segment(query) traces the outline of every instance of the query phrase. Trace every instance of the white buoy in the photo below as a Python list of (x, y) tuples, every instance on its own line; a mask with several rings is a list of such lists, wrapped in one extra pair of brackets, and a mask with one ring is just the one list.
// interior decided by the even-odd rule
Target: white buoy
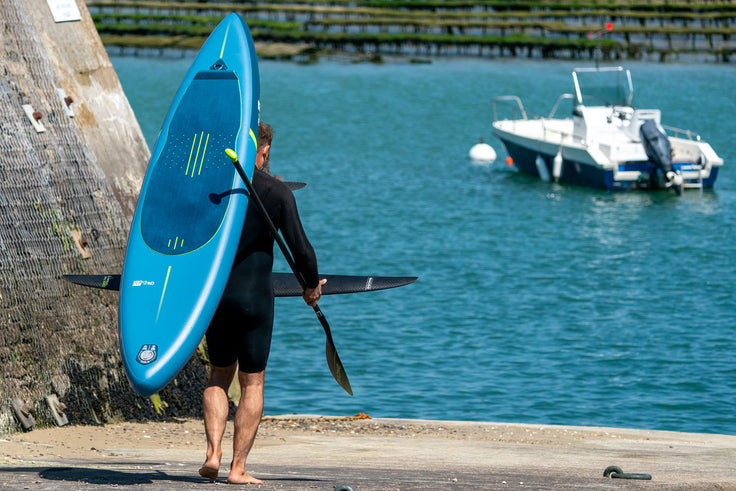
[(539, 154), (538, 154), (535, 162), (540, 178), (545, 181), (550, 181), (551, 177), (543, 157)]
[(561, 151), (558, 152), (553, 159), (553, 170), (552, 175), (555, 182), (558, 182), (562, 174), (562, 168), (563, 160), (561, 155)]
[(479, 163), (489, 163), (494, 162), (497, 156), (495, 150), (488, 144), (484, 142), (481, 136), (480, 142), (476, 144), (470, 149), (469, 154), (469, 159), (474, 162)]

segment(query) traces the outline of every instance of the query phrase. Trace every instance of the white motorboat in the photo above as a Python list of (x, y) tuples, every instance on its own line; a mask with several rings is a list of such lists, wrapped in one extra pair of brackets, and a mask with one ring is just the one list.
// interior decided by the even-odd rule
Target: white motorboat
[[(545, 179), (605, 189), (660, 189), (671, 188), (679, 193), (684, 188), (712, 188), (723, 162), (712, 147), (693, 132), (662, 125), (660, 109), (638, 109), (632, 106), (633, 88), (630, 72), (622, 67), (577, 68), (572, 72), (574, 94), (561, 94), (548, 117), (529, 118), (519, 96), (501, 96), (493, 99), (493, 133), (501, 140), (514, 164), (519, 170)], [(556, 118), (555, 114), (563, 102), (572, 99), (572, 117)], [(511, 111), (511, 119), (499, 119), (498, 112), (502, 107)]]

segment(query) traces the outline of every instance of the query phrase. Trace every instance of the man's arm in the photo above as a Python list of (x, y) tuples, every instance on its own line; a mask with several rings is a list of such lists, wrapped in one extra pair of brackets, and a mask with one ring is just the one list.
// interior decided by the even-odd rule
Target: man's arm
[(313, 307), (321, 296), (321, 287), (327, 280), (319, 280), (316, 254), (307, 237), (302, 225), (296, 202), (290, 190), (284, 186), (280, 189), (283, 194), (282, 198), (281, 219), (279, 225), (285, 241), (289, 247), (298, 270), (302, 275), (305, 281), (304, 301)]

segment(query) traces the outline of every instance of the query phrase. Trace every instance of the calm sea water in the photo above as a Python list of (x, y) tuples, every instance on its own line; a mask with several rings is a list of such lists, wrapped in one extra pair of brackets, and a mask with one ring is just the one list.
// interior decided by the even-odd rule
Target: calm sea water
[[(515, 172), (504, 164), (505, 150), (490, 134), (492, 96), (519, 94), (530, 112), (546, 115), (559, 94), (570, 91), (573, 63), (527, 60), (439, 59), (425, 66), (400, 63), (377, 65), (328, 60), (310, 66), (268, 61), (260, 63), (262, 118), (277, 129), (271, 156), (273, 172), (309, 183), (296, 196), (323, 273), (420, 276), (419, 282), (396, 290), (323, 298), (321, 303), (356, 395), (350, 398), (333, 382), (325, 362), (324, 335), (312, 311), (297, 299), (278, 299), (276, 325), (267, 379), (266, 414), (299, 413), (347, 415), (364, 412), (372, 416), (623, 427), (736, 434), (736, 335), (736, 259), (736, 122), (736, 68), (728, 65), (631, 63), (637, 106), (662, 108), (664, 124), (698, 131), (726, 161), (714, 192), (688, 192), (680, 198), (664, 192), (606, 192), (547, 183)], [(172, 97), (193, 57), (183, 59), (118, 57), (111, 58), (148, 141), (152, 145)], [(467, 160), (468, 150), (483, 135), (500, 154), (497, 163), (478, 167)], [(289, 271), (281, 260), (275, 270)]]

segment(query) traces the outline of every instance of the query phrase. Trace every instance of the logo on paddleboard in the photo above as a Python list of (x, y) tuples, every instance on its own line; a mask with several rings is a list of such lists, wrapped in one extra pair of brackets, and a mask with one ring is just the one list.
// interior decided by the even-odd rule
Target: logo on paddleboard
[(156, 360), (158, 352), (158, 347), (154, 344), (144, 344), (139, 351), (136, 359), (140, 364), (146, 365), (151, 363)]
[(155, 282), (146, 280), (135, 280), (131, 283), (133, 287), (144, 286), (152, 286), (156, 283)]

